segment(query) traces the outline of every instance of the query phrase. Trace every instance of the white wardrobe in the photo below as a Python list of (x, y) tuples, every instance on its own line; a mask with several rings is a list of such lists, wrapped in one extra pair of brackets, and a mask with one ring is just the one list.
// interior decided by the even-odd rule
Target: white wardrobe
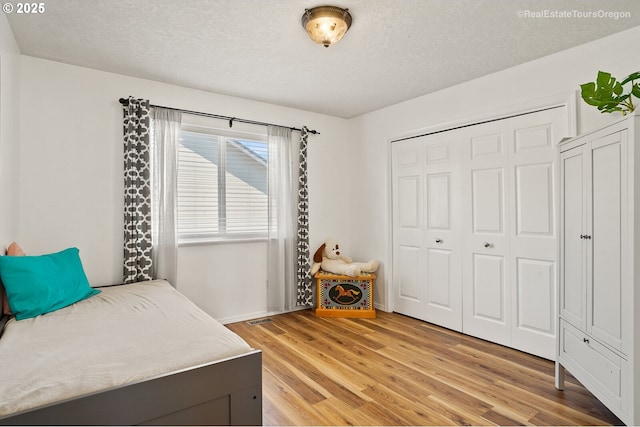
[(640, 116), (633, 115), (604, 128), (560, 143), (560, 272), (558, 354), (556, 369), (556, 386), (562, 390), (565, 367), (627, 425), (640, 425), (640, 210), (640, 168), (640, 151), (635, 148), (640, 142)]
[(555, 175), (557, 171), (557, 142), (568, 133), (568, 114), (565, 106), (417, 137), (392, 143), (393, 245), (392, 305), (394, 311), (550, 359), (555, 359), (557, 319), (557, 242)]

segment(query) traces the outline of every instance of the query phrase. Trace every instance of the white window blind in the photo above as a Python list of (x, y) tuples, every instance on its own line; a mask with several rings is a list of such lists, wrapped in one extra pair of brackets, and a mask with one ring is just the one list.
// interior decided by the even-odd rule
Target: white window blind
[(266, 142), (208, 132), (182, 129), (180, 136), (178, 171), (178, 234), (181, 241), (215, 240), (262, 237), (266, 237), (268, 217), (267, 173), (268, 151)]

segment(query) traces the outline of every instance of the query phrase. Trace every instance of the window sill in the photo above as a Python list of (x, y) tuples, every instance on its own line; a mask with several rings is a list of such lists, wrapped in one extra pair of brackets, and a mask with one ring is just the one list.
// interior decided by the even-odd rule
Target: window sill
[(249, 237), (245, 238), (240, 238), (226, 239), (222, 238), (200, 239), (186, 239), (178, 241), (178, 247), (199, 246), (210, 245), (233, 244), (255, 243), (258, 242), (267, 242), (269, 238), (265, 237)]

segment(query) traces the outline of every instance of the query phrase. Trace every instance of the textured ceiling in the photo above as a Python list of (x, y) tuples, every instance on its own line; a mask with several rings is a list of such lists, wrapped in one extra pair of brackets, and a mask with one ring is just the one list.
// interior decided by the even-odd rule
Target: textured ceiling
[[(640, 0), (333, 0), (326, 2), (299, 0), (45, 0), (45, 13), (37, 15), (6, 14), (22, 54), (92, 68), (348, 118), (438, 90), (640, 25)], [(353, 26), (341, 42), (328, 48), (312, 43), (299, 22), (304, 9), (324, 4), (348, 7), (353, 17)], [(600, 11), (629, 12), (631, 17), (614, 18), (584, 17), (587, 12)], [(525, 17), (541, 11), (549, 15), (566, 14), (570, 17)]]

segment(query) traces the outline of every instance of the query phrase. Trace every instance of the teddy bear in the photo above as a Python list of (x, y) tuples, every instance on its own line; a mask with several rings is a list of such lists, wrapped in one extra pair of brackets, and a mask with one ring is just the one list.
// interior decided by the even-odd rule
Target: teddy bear
[(336, 274), (345, 275), (352, 277), (362, 275), (362, 273), (372, 273), (376, 271), (379, 265), (378, 261), (372, 260), (366, 263), (360, 262), (354, 262), (348, 256), (341, 254), (338, 243), (333, 239), (328, 239), (316, 251), (313, 258), (314, 262), (311, 269), (311, 275), (315, 275), (321, 268), (325, 271)]

